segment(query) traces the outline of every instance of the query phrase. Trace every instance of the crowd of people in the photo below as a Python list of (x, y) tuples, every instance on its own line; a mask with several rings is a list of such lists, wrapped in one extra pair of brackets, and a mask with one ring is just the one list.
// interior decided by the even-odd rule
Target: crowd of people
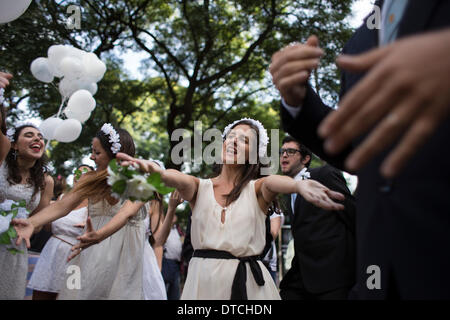
[[(52, 179), (47, 168), (44, 139), (38, 128), (28, 124), (7, 129), (6, 113), (2, 105), (0, 143), (0, 202), (25, 200), (28, 216), (11, 220), (18, 236), (8, 246), (0, 244), (0, 299), (24, 299), (27, 285), (33, 292), (33, 299), (132, 299), (162, 300), (166, 299), (267, 300), (422, 299), (450, 299), (450, 256), (447, 249), (450, 238), (448, 150), (445, 146), (450, 133), (450, 18), (450, 1), (383, 0), (375, 3), (382, 8), (380, 29), (370, 29), (365, 21), (349, 40), (337, 62), (341, 70), (341, 90), (339, 107), (326, 106), (309, 82), (310, 74), (317, 67), (324, 52), (314, 35), (304, 42), (287, 45), (273, 55), (269, 71), (280, 94), (280, 114), (283, 128), (289, 135), (283, 140), (280, 152), (281, 175), (262, 175), (263, 157), (267, 156), (268, 134), (259, 120), (244, 118), (235, 121), (223, 129), (222, 161), (213, 177), (197, 177), (164, 167), (159, 161), (135, 158), (135, 142), (126, 130), (105, 123), (92, 138), (92, 158), (97, 168), (82, 167), (72, 189), (54, 197), (55, 186), (61, 179)], [(175, 189), (170, 197), (166, 214), (161, 194), (149, 202), (119, 200), (112, 196), (108, 180), (108, 163), (115, 158), (124, 166), (132, 165), (146, 173), (159, 173), (164, 184)], [(285, 274), (277, 274), (278, 247), (275, 242), (285, 218), (291, 225), (295, 253), (290, 270)], [(28, 247), (41, 230), (46, 230), (49, 235), (28, 282)], [(188, 229), (180, 231), (176, 223), (176, 207), (185, 201), (190, 209)], [(349, 191), (341, 169), (358, 175), (358, 186), (354, 195)], [(182, 260), (189, 261), (184, 286), (180, 286)], [(0, 88), (6, 88), (13, 76), (0, 72)], [(326, 162), (325, 166), (310, 168), (313, 153)], [(181, 246), (182, 238), (193, 250)], [(120, 148), (111, 135), (119, 136)], [(20, 254), (11, 254), (11, 246)]]

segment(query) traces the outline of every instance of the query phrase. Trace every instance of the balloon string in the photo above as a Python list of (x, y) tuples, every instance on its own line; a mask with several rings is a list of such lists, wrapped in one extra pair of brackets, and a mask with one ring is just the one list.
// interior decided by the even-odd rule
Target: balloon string
[[(63, 97), (62, 102), (59, 108), (58, 113), (57, 112), (56, 118), (59, 118), (61, 114), (62, 110), (63, 107), (67, 99), (67, 97)], [(46, 149), (47, 151), (51, 140), (51, 139), (49, 139), (46, 144), (45, 150)]]

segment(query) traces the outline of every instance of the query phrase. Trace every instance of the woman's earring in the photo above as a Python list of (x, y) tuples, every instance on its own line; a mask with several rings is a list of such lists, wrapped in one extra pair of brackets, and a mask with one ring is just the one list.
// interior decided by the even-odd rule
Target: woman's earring
[(14, 148), (13, 155), (14, 160), (17, 160), (17, 150), (15, 149)]

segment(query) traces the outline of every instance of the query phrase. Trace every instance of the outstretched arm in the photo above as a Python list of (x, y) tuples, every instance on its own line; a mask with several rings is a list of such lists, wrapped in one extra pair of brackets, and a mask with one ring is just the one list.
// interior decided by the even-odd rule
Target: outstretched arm
[(68, 259), (69, 261), (79, 254), (82, 251), (79, 249), (84, 249), (100, 242), (109, 237), (115, 233), (123, 227), (127, 222), (129, 218), (135, 215), (138, 211), (145, 203), (140, 202), (136, 202), (126, 201), (118, 212), (108, 223), (98, 230), (95, 230), (92, 225), (91, 219), (89, 216), (86, 223), (86, 232), (81, 236), (77, 238), (81, 242), (72, 247), (73, 252)]
[(286, 194), (295, 193), (299, 193), (307, 201), (319, 207), (329, 210), (340, 210), (344, 209), (344, 205), (334, 202), (332, 199), (342, 201), (346, 198), (341, 193), (333, 191), (324, 186), (318, 182), (313, 180), (304, 180), (296, 181), (290, 177), (277, 175), (272, 175), (260, 179), (255, 183), (255, 187), (259, 204), (265, 213), (269, 205), (275, 198), (278, 193)]
[(116, 158), (123, 161), (121, 164), (125, 166), (132, 165), (137, 165), (141, 171), (149, 173), (156, 172), (161, 173), (161, 178), (165, 185), (176, 188), (180, 194), (182, 198), (188, 201), (193, 205), (194, 205), (199, 183), (199, 179), (195, 177), (185, 174), (177, 170), (172, 169), (164, 170), (159, 167), (155, 162), (149, 160), (137, 159), (123, 153), (118, 153)]
[(83, 200), (78, 193), (71, 192), (64, 197), (64, 198), (49, 205), (34, 215), (27, 219), (14, 219), (12, 222), (15, 226), (18, 236), (16, 241), (16, 245), (20, 245), (23, 240), (25, 240), (27, 247), (30, 248), (30, 239), (35, 230), (39, 230), (41, 227), (66, 215), (70, 212)]
[(161, 227), (155, 232), (154, 236), (155, 242), (155, 246), (163, 246), (167, 240), (172, 226), (172, 222), (176, 211), (177, 206), (183, 202), (183, 200), (176, 189), (171, 195), (169, 201), (168, 209), (163, 223)]

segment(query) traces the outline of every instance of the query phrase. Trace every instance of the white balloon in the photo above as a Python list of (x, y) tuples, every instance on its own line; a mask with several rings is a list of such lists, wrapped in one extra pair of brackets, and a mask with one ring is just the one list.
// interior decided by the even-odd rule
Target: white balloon
[(69, 119), (75, 119), (83, 123), (90, 118), (91, 114), (91, 112), (84, 113), (80, 114), (73, 111), (68, 108), (67, 107), (64, 111), (64, 113), (67, 117)]
[(83, 71), (83, 65), (82, 65), (80, 60), (76, 58), (71, 56), (68, 56), (63, 58), (59, 65), (59, 68), (64, 75), (65, 77), (74, 78), (75, 78), (80, 75)]
[(96, 102), (92, 95), (89, 91), (82, 89), (81, 89), (72, 94), (68, 102), (67, 107), (70, 110), (74, 112), (80, 114), (82, 114), (93, 111), (96, 105)]
[(65, 120), (56, 127), (54, 134), (54, 139), (55, 139), (60, 142), (67, 143), (75, 141), (80, 135), (82, 130), (82, 127), (81, 122), (75, 119), (68, 119), (66, 120)]
[(64, 97), (69, 98), (74, 92), (78, 90), (77, 83), (75, 79), (72, 79), (64, 77), (59, 83), (59, 91), (63, 98)]
[(31, 0), (19, 0), (9, 1), (4, 0), (0, 1), (0, 23), (7, 23), (12, 21), (18, 18), (26, 11), (29, 6), (31, 2)]
[(103, 77), (106, 71), (106, 65), (93, 53), (86, 53), (83, 57), (82, 62), (85, 72), (86, 78), (92, 79), (95, 83), (96, 82), (100, 81)]
[(56, 77), (61, 77), (64, 75), (60, 68), (60, 64), (63, 59), (67, 56), (69, 52), (67, 47), (63, 45), (53, 45), (49, 48), (47, 53), (51, 70)]
[(77, 86), (78, 90), (79, 90), (83, 89), (89, 91), (94, 96), (97, 91), (98, 87), (96, 83), (94, 82), (86, 81), (83, 79), (79, 79), (81, 80), (77, 80)]
[(43, 135), (45, 139), (51, 140), (54, 139), (54, 134), (56, 127), (58, 127), (63, 121), (62, 119), (54, 117), (51, 117), (46, 119), (40, 124), (39, 129)]
[(48, 83), (52, 82), (54, 77), (53, 74), (50, 69), (49, 63), (47, 58), (40, 57), (40, 58), (35, 59), (32, 63), (30, 67), (31, 72), (36, 79), (43, 82)]

